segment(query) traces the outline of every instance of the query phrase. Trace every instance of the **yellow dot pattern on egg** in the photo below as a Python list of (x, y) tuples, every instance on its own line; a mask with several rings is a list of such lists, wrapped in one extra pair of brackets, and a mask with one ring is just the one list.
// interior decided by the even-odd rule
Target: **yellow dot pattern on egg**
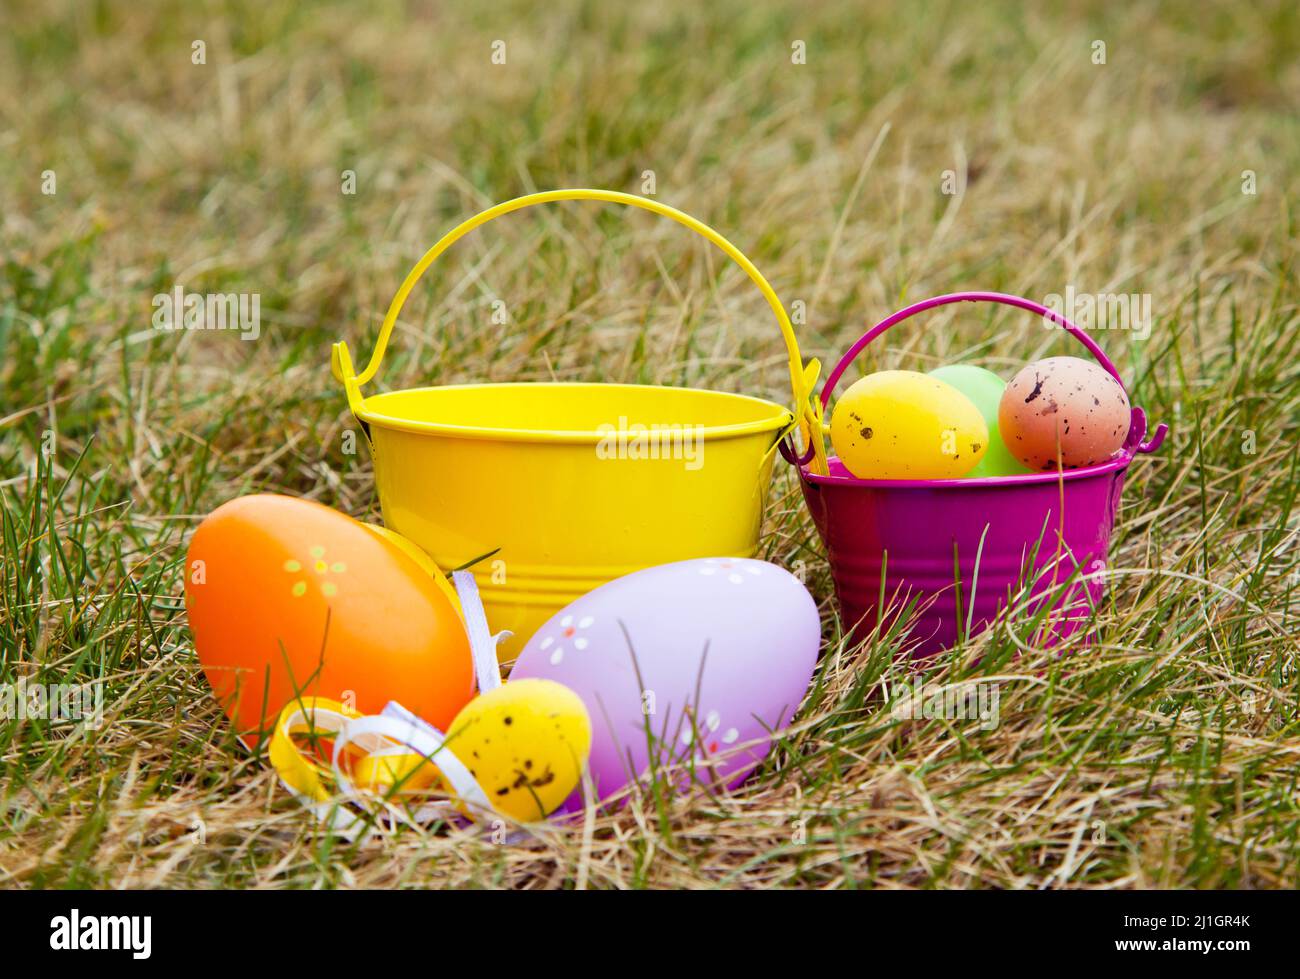
[[(325, 558), (325, 547), (317, 545), (309, 549), (312, 560), (312, 569), (317, 575), (340, 574), (345, 573), (347, 569), (346, 563), (342, 561), (329, 562)], [(303, 562), (291, 558), (284, 561), (282, 566), (285, 572), (294, 574), (304, 570)], [(327, 581), (321, 584), (321, 593), (327, 597), (332, 597), (338, 593), (338, 586), (334, 583)], [(307, 591), (306, 581), (296, 581), (291, 588), (291, 592), (294, 597), (302, 597)]]

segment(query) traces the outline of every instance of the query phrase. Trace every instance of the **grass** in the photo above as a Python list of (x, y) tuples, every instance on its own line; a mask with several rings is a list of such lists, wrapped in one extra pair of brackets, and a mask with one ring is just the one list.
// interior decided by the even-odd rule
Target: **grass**
[[(1295, 203), (1300, 171), (1300, 13), (1294, 4), (980, 5), (561, 4), (369, 4), (59, 2), (7, 4), (0, 14), (0, 682), (99, 681), (107, 717), (99, 731), (0, 720), (0, 883), (9, 887), (233, 886), (744, 887), (1294, 887), (1300, 884), (1300, 728), (1296, 720), (1300, 385)], [(751, 255), (788, 305), (803, 302), (803, 354), (831, 361), (871, 322), (908, 301), (955, 289), (1150, 293), (1151, 335), (1097, 334), (1154, 420), (1173, 426), (1164, 450), (1130, 469), (1095, 643), (1016, 656), (1017, 621), (941, 657), (934, 683), (1000, 682), (1000, 724), (904, 718), (897, 635), (859, 649), (842, 640), (821, 549), (789, 472), (776, 476), (762, 543), (769, 560), (804, 564), (825, 616), (825, 645), (814, 689), (768, 764), (736, 794), (649, 794), (589, 824), (503, 847), (456, 830), (407, 831), (354, 848), (322, 835), (262, 762), (237, 746), (196, 665), (180, 596), (184, 543), (202, 514), (242, 492), (283, 491), (376, 519), (369, 456), (343, 451), (352, 422), (327, 366), (332, 340), (367, 353), (388, 300), (413, 260), (450, 225), (484, 206), (533, 189), (586, 185), (640, 192), (652, 170), (656, 196), (715, 225)], [(560, 378), (681, 384), (787, 398), (780, 335), (745, 277), (672, 224), (597, 206), (568, 205), (515, 215), (475, 234), (432, 270), (400, 321), (381, 385)], [(971, 360), (1004, 372), (1064, 345), (1017, 312), (945, 308), (894, 332), (861, 369)], [(262, 337), (151, 330), (151, 297), (180, 283), (188, 290), (260, 293)], [(790, 63), (794, 41), (806, 41), (807, 64)]]

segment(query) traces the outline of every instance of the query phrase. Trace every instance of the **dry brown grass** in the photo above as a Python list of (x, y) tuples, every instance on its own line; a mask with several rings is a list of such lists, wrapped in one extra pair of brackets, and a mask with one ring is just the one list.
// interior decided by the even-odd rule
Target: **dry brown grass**
[[(1022, 12), (1009, 5), (690, 4), (574, 5), (545, 13), (528, 5), (330, 4), (304, 11), (289, 3), (135, 4), (9, 4), (0, 16), (0, 358), (4, 536), (0, 631), (4, 678), (102, 678), (109, 723), (83, 735), (0, 721), (0, 881), (9, 886), (1010, 887), (1297, 886), (1299, 731), (1296, 726), (1295, 549), (1300, 383), (1295, 262), (1300, 23), (1293, 5), (1071, 5), (1072, 13)], [(299, 494), (365, 517), (377, 514), (368, 459), (340, 451), (349, 416), (326, 367), (333, 339), (366, 352), (390, 295), (415, 257), (450, 224), (487, 204), (535, 189), (586, 185), (640, 192), (643, 170), (655, 171), (657, 197), (713, 223), (750, 253), (787, 303), (805, 302), (804, 355), (834, 358), (867, 324), (909, 300), (966, 287), (1036, 296), (1064, 290), (1151, 293), (1156, 318), (1149, 340), (1101, 335), (1150, 414), (1175, 428), (1162, 454), (1136, 463), (1127, 488), (1100, 641), (1065, 658), (1010, 658), (1010, 641), (993, 635), (944, 660), (937, 681), (999, 680), (999, 727), (898, 719), (872, 690), (905, 679), (886, 648), (844, 648), (813, 532), (788, 472), (775, 483), (764, 541), (772, 561), (807, 561), (827, 622), (818, 686), (770, 764), (734, 796), (633, 800), (625, 810), (506, 847), (453, 830), (404, 832), (351, 849), (324, 837), (260, 762), (237, 749), (197, 670), (180, 602), (180, 561), (187, 532), (215, 504), (257, 488)], [(674, 226), (589, 205), (516, 215), (466, 240), (407, 308), (381, 381), (391, 387), (474, 379), (588, 378), (706, 386), (786, 399), (780, 337), (745, 279)], [(862, 367), (975, 360), (1005, 372), (1060, 342), (1014, 313), (940, 310)], [(264, 339), (151, 331), (150, 296), (179, 282), (189, 289), (261, 293)], [(44, 431), (58, 435), (47, 482), (36, 466)], [(492, 325), (490, 302), (506, 299), (513, 322)], [(357, 171), (357, 195), (340, 194), (342, 170)], [(949, 168), (965, 188), (953, 197), (939, 191)], [(39, 193), (43, 170), (56, 171), (58, 195)], [(190, 64), (193, 40), (207, 41), (207, 65)], [(808, 42), (807, 65), (789, 63), (795, 39)], [(507, 40), (507, 65), (488, 60), (496, 38)], [(1107, 41), (1107, 64), (1090, 62), (1092, 40)], [(1255, 171), (1259, 193), (1242, 194), (1243, 170)]]

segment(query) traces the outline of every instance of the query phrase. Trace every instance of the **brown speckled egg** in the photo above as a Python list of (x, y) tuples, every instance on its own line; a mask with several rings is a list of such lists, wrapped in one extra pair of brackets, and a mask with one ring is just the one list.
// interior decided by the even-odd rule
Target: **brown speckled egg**
[(1098, 364), (1075, 357), (1061, 356), (1034, 361), (1025, 367), (1008, 383), (999, 406), (998, 427), (1008, 450), (1033, 471), (1081, 468), (1105, 462), (1122, 447), (1131, 422), (1130, 402), (1118, 381)]

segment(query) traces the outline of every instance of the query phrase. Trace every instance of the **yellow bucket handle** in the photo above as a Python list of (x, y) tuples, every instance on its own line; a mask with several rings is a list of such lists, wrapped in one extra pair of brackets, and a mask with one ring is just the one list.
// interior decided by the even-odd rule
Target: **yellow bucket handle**
[(366, 367), (359, 375), (355, 373), (346, 343), (338, 341), (332, 349), (331, 364), (333, 376), (345, 386), (350, 406), (355, 414), (361, 406), (360, 386), (371, 380), (378, 371), (396, 321), (411, 291), (428, 268), (455, 242), (478, 227), (500, 216), (538, 204), (570, 200), (594, 200), (633, 206), (665, 216), (694, 231), (717, 246), (742, 268), (762, 293), (776, 317), (787, 349), (794, 402), (794, 417), (807, 441), (809, 421), (816, 418), (809, 402), (821, 365), (815, 358), (804, 368), (791, 321), (775, 291), (758, 269), (737, 247), (711, 227), (681, 211), (651, 199), (616, 191), (577, 188), (528, 194), (496, 205), (466, 220), (446, 234), (423, 255), (405, 278), (388, 308), (374, 350)]

